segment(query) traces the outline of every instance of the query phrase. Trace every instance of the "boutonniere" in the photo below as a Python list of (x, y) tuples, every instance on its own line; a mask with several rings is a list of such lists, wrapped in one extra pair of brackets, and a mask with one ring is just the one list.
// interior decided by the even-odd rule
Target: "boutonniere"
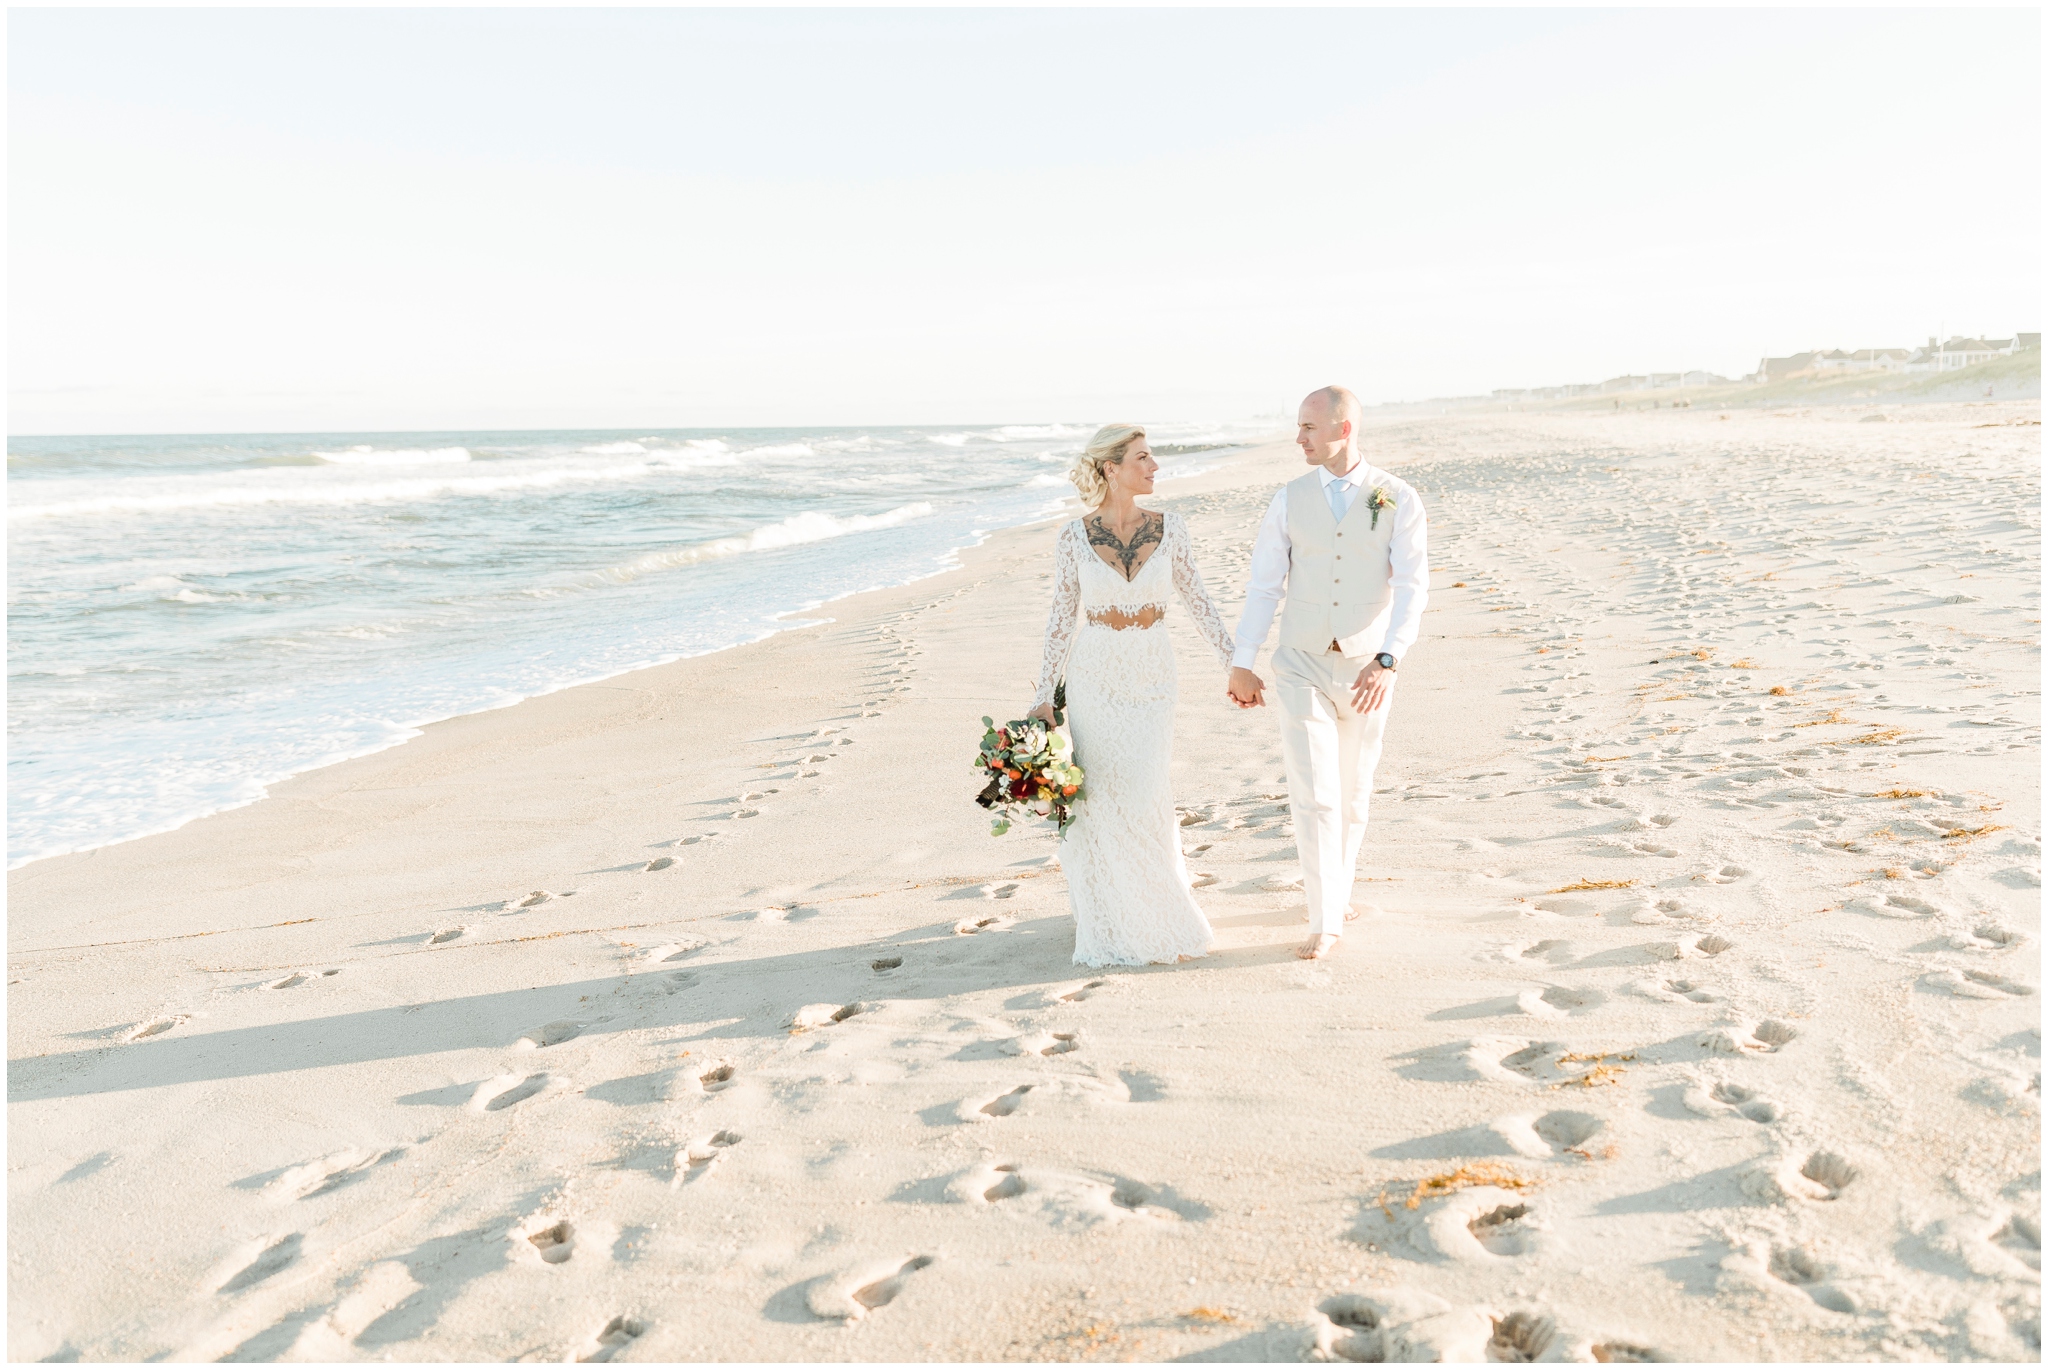
[(1383, 509), (1392, 509), (1396, 502), (1391, 493), (1383, 487), (1376, 486), (1371, 491), (1367, 506), (1372, 516), (1370, 526), (1376, 530), (1378, 516)]

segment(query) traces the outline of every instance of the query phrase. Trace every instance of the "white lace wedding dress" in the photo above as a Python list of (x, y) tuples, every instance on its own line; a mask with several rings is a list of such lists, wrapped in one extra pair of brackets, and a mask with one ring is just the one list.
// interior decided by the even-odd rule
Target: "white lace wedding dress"
[(1095, 552), (1079, 519), (1062, 527), (1057, 540), (1055, 589), (1035, 707), (1051, 701), (1056, 685), (1064, 675), (1066, 715), (1077, 763), (1084, 771), (1083, 801), (1058, 848), (1075, 920), (1075, 963), (1092, 966), (1145, 964), (1203, 955), (1214, 937), (1191, 892), (1169, 780), (1178, 673), (1163, 619), (1171, 586), (1178, 593), (1200, 633), (1227, 667), (1233, 641), (1194, 564), (1192, 544), (1183, 519), (1168, 512), (1158, 546), (1129, 579)]

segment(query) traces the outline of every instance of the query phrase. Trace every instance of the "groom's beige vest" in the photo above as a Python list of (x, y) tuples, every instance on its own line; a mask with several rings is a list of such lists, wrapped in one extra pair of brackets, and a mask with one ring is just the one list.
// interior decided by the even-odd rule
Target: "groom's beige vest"
[(1278, 644), (1320, 654), (1335, 641), (1347, 657), (1380, 650), (1392, 599), (1390, 550), (1395, 512), (1391, 507), (1380, 510), (1376, 528), (1368, 505), (1373, 488), (1362, 462), (1353, 472), (1359, 482), (1341, 524), (1332, 513), (1319, 471), (1312, 470), (1287, 486), (1286, 518), (1291, 550), (1285, 603)]

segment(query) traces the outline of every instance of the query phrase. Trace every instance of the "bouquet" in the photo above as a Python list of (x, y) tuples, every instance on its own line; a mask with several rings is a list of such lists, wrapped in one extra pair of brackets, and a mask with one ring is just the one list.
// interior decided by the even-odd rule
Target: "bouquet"
[[(1011, 810), (1018, 809), (1054, 820), (1061, 835), (1075, 819), (1074, 807), (1083, 796), (1084, 773), (1071, 759), (1068, 738), (1038, 719), (1014, 720), (999, 727), (988, 715), (981, 719), (986, 729), (974, 767), (989, 778), (986, 787), (975, 797), (978, 804), (997, 813), (992, 822), (992, 835), (1001, 836), (1012, 826)], [(1064, 685), (1055, 693), (1055, 722), (1063, 723)]]

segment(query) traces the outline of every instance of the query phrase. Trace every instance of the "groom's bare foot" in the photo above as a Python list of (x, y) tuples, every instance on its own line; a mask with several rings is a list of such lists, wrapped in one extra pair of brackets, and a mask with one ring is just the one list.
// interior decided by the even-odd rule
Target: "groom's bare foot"
[(1355, 906), (1348, 906), (1345, 916), (1345, 921), (1348, 922), (1356, 921), (1361, 915), (1361, 911)]
[(1298, 958), (1308, 960), (1321, 959), (1334, 949), (1340, 940), (1338, 936), (1331, 934), (1319, 934), (1312, 937), (1298, 948), (1295, 953)]

